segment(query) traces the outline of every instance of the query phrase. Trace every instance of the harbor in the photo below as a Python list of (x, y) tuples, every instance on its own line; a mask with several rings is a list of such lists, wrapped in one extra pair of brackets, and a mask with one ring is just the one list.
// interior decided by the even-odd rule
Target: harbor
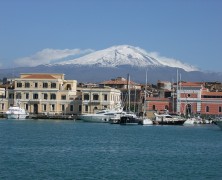
[(0, 179), (105, 179), (109, 180), (118, 179), (200, 179), (221, 179), (220, 169), (222, 162), (221, 156), (222, 142), (221, 144), (222, 135), (221, 131), (215, 124), (191, 126), (128, 126), (114, 125), (107, 123), (83, 123), (82, 121), (35, 119), (22, 121), (1, 119), (0, 126), (1, 131), (0, 136), (0, 164)]

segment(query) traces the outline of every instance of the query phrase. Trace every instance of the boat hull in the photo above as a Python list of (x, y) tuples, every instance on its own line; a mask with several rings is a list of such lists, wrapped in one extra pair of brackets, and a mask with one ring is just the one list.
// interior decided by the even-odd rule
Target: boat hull
[(7, 119), (25, 119), (29, 116), (28, 115), (24, 114), (7, 114)]
[(112, 117), (111, 116), (101, 115), (81, 115), (77, 117), (79, 118), (77, 119), (79, 119), (85, 122), (89, 122), (104, 123), (108, 123)]
[(140, 119), (133, 117), (128, 116), (124, 116), (120, 118), (120, 124), (123, 125), (138, 125), (140, 121)]
[(186, 120), (182, 120), (168, 121), (158, 121), (154, 120), (153, 123), (157, 125), (183, 125), (185, 121)]

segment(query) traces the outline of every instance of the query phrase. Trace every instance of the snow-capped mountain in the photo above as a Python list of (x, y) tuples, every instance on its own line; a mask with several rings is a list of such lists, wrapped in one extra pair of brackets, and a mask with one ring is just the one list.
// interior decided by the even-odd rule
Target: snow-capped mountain
[(15, 77), (15, 76), (19, 77), (20, 73), (62, 73), (66, 75), (66, 79), (73, 79), (79, 82), (100, 82), (114, 78), (119, 77), (126, 77), (129, 73), (132, 80), (139, 83), (144, 83), (146, 78), (145, 77), (146, 72), (148, 72), (148, 82), (155, 84), (158, 80), (169, 81), (175, 81), (177, 76), (178, 69), (183, 81), (221, 81), (222, 77), (222, 73), (209, 73), (200, 71), (196, 68), (191, 65), (186, 64), (174, 59), (159, 56), (157, 53), (149, 53), (144, 50), (140, 48), (126, 45), (121, 46), (114, 46), (104, 50), (96, 51), (82, 57), (70, 60), (71, 59), (70, 55), (58, 63), (42, 65), (31, 67), (23, 67), (11, 69), (1, 69), (0, 74), (0, 78), (9, 77), (7, 78)]
[(148, 67), (152, 66), (157, 67), (161, 67), (166, 66), (171, 67), (175, 67), (183, 69), (186, 71), (197, 71), (198, 69), (191, 65), (186, 64), (181, 62), (177, 60), (164, 57), (160, 57), (157, 53), (149, 53), (142, 49), (138, 47), (135, 47), (127, 45), (122, 45), (120, 46), (114, 46), (106, 49), (93, 52), (89, 54), (76, 59), (63, 61), (55, 65), (95, 65), (99, 67), (117, 67), (123, 65), (129, 65), (133, 67)]

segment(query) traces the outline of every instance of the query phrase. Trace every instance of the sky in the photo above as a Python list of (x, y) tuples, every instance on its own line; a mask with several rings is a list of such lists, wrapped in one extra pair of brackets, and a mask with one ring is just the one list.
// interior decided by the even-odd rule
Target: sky
[(158, 54), (163, 57), (172, 58), (197, 67), (201, 70), (222, 72), (222, 62), (221, 58), (222, 50), (222, 0), (18, 0), (0, 0), (0, 68), (12, 68), (20, 66), (33, 66), (50, 63), (58, 59), (70, 56), (77, 57), (91, 52), (108, 48), (112, 46), (123, 45), (129, 45), (139, 47), (149, 52)]

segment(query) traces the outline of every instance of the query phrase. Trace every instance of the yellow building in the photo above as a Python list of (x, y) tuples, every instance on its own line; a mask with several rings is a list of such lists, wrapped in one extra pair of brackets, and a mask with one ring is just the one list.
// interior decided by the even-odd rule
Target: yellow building
[(95, 87), (91, 88), (84, 88), (80, 91), (82, 91), (82, 113), (94, 113), (98, 110), (105, 109), (112, 109), (116, 107), (116, 105), (121, 104), (121, 91), (110, 87)]
[(78, 113), (78, 104), (75, 103), (76, 92), (77, 82), (76, 80), (64, 80), (64, 74), (53, 74), (27, 73), (23, 73), (25, 74), (20, 74), (20, 78), (16, 78), (14, 81), (14, 89), (7, 90), (7, 94), (6, 98), (8, 99), (8, 106), (12, 105), (15, 101), (21, 105), (19, 106), (26, 109), (29, 113), (33, 113), (35, 114), (39, 113), (56, 114), (71, 114)]

